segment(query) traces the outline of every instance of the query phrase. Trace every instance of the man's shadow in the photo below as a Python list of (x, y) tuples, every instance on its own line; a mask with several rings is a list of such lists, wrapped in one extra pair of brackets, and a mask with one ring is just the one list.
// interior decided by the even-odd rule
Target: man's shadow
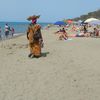
[(46, 56), (50, 53), (48, 52), (42, 52), (41, 55), (41, 57), (48, 57)]

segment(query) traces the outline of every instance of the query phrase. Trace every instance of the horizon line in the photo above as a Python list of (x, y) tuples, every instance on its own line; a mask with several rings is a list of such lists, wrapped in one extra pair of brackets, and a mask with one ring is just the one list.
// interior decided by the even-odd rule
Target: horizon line
[[(21, 22), (30, 23), (30, 21), (0, 21), (1, 22), (7, 23), (8, 22)], [(54, 23), (52, 22), (44, 22), (46, 21), (42, 22), (43, 21), (39, 22), (41, 21), (37, 22), (38, 23)]]

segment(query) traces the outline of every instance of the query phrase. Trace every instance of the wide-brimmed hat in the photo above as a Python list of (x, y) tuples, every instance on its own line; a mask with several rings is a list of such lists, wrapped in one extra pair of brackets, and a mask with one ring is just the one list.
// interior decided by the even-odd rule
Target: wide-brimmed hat
[(37, 19), (41, 16), (39, 15), (32, 15), (34, 16), (30, 16), (26, 19), (28, 20), (31, 21), (29, 20)]

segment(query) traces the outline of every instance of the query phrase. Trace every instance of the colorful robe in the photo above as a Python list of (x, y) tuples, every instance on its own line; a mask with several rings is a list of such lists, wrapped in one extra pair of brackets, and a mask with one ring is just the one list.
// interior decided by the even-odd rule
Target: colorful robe
[[(40, 57), (41, 55), (41, 41), (43, 40), (42, 37), (41, 30), (41, 26), (38, 24), (30, 24), (27, 31), (27, 38), (29, 41), (30, 53), (34, 55), (36, 57)], [(40, 39), (38, 40), (34, 40), (34, 38), (33, 38), (36, 31), (38, 31), (38, 34), (40, 34)]]

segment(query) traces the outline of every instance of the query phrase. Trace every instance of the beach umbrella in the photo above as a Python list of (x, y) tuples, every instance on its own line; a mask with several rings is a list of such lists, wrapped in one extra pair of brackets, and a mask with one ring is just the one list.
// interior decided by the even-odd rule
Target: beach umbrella
[(66, 23), (62, 21), (58, 21), (53, 24), (55, 25), (66, 25)]
[(100, 25), (100, 20), (94, 20), (96, 21), (92, 21), (88, 24), (95, 25)]
[(92, 21), (99, 20), (95, 18), (90, 18), (86, 20), (85, 19), (85, 23), (88, 23)]

